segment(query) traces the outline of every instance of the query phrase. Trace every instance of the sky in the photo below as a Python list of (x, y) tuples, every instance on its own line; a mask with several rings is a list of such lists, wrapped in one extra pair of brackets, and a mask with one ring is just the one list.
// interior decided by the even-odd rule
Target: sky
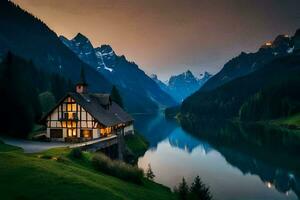
[(95, 47), (105, 44), (110, 44), (117, 54), (125, 55), (127, 59), (136, 63), (148, 74), (157, 74), (160, 79), (166, 80), (172, 75), (178, 74), (189, 69), (196, 75), (204, 72), (217, 73), (227, 61), (243, 52), (254, 52), (264, 43), (273, 39), (280, 34), (286, 34), (293, 35), (300, 26), (300, 0), (167, 0), (63, 0), (12, 0), (16, 3), (42, 20), (59, 35), (63, 35), (69, 39), (74, 37), (79, 32), (87, 36)]

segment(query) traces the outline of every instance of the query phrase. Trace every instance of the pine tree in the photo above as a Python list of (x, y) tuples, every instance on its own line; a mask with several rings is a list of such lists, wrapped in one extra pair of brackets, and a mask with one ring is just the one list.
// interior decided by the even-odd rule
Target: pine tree
[(178, 189), (175, 189), (175, 193), (177, 193), (180, 200), (186, 200), (188, 199), (189, 189), (189, 188), (183, 176), (182, 180), (183, 181), (179, 184)]
[(113, 86), (111, 92), (111, 97), (112, 101), (113, 101), (119, 105), (120, 107), (124, 108), (123, 101), (121, 96), (117, 88), (115, 87), (117, 86)]
[(153, 180), (155, 178), (155, 174), (153, 172), (150, 164), (148, 164), (148, 168), (146, 174), (146, 178), (147, 178), (151, 180)]
[(192, 184), (190, 190), (190, 199), (195, 200), (211, 200), (212, 198), (211, 194), (210, 193), (209, 188), (204, 185), (201, 180), (199, 176), (196, 176), (193, 183)]

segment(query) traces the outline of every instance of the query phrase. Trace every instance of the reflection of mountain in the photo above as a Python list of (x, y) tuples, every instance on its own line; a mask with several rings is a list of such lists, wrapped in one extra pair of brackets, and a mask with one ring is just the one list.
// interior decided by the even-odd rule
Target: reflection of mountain
[[(262, 181), (269, 187), (275, 187), (279, 192), (286, 193), (290, 190), (294, 191), (300, 198), (300, 178), (299, 176), (300, 162), (298, 158), (298, 147), (291, 141), (295, 141), (294, 137), (289, 136), (283, 139), (279, 137), (273, 137), (276, 135), (289, 135), (268, 125), (254, 124), (247, 124), (229, 123), (218, 121), (218, 123), (202, 125), (202, 131), (201, 138), (205, 138), (212, 146), (214, 148), (222, 154), (228, 163), (238, 168), (245, 174), (249, 173), (251, 174), (258, 175)], [(298, 172), (296, 174), (292, 172)]]
[(190, 153), (196, 148), (201, 148), (204, 153), (208, 153), (211, 149), (209, 143), (202, 142), (192, 136), (188, 134), (180, 127), (177, 124), (174, 120), (166, 120), (163, 114), (159, 114), (155, 115), (134, 115), (135, 121), (135, 126), (138, 131), (146, 137), (150, 144), (150, 147), (153, 148), (157, 147), (157, 144), (162, 141), (167, 139), (172, 147), (176, 147), (184, 150)]
[(150, 144), (150, 147), (156, 147), (158, 143), (168, 137), (178, 125), (173, 121), (167, 121), (164, 116), (163, 114), (159, 114), (155, 115), (135, 115), (133, 116), (135, 120), (135, 126), (138, 131), (144, 136), (146, 137)]
[(295, 192), (299, 198), (300, 196), (300, 177), (286, 170), (270, 165), (263, 161), (259, 160), (254, 157), (247, 155), (241, 153), (235, 150), (226, 148), (218, 148), (218, 150), (225, 158), (230, 164), (237, 167), (245, 174), (249, 173), (251, 174), (258, 175), (263, 182), (269, 187), (275, 187), (279, 192), (286, 193), (291, 190)]
[(200, 141), (192, 136), (187, 134), (186, 133), (186, 132), (179, 127), (178, 126), (168, 137), (169, 143), (170, 143), (172, 147), (176, 147), (184, 150), (190, 153), (197, 147), (197, 148), (201, 148), (202, 152), (204, 152), (206, 155), (210, 150), (211, 152), (211, 148), (209, 144), (204, 142)]

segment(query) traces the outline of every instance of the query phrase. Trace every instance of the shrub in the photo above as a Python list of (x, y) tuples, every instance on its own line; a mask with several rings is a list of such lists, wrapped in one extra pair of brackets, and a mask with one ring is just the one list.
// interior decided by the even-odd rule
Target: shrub
[(73, 158), (77, 159), (81, 159), (83, 156), (82, 152), (80, 148), (73, 148), (70, 152), (70, 156)]
[(116, 161), (112, 160), (103, 154), (102, 153), (98, 153), (92, 158), (92, 162), (95, 168), (100, 171), (107, 174), (124, 180), (133, 182), (139, 184), (141, 184), (144, 175), (143, 170), (120, 161)]

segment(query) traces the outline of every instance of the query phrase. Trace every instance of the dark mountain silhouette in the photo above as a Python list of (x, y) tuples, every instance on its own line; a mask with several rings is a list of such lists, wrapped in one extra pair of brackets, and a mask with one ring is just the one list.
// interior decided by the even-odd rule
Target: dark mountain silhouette
[(24, 58), (32, 60), (35, 64), (39, 68), (52, 73), (57, 73), (70, 79), (75, 83), (79, 78), (80, 69), (82, 66), (85, 70), (91, 90), (96, 91), (109, 92), (111, 88), (111, 83), (94, 69), (80, 60), (77, 56), (64, 45), (53, 31), (44, 23), (29, 13), (21, 9), (20, 7), (9, 1), (3, 0), (0, 3), (0, 55), (4, 55), (9, 50), (15, 54)]
[(207, 91), (212, 90), (236, 78), (246, 75), (255, 71), (259, 69), (271, 61), (275, 59), (286, 55), (292, 52), (293, 50), (291, 39), (288, 35), (278, 35), (273, 42), (268, 42), (261, 46), (261, 47), (257, 52), (253, 53), (247, 53), (243, 52), (238, 56), (232, 59), (226, 63), (220, 72), (213, 76), (210, 80), (205, 83), (201, 89), (203, 91)]
[(199, 91), (195, 93), (184, 101), (181, 107), (181, 113), (183, 121), (190, 123), (191, 126), (196, 125), (199, 121), (203, 121), (213, 119), (231, 119), (238, 116), (241, 120), (253, 121), (273, 119), (290, 116), (300, 112), (300, 96), (298, 91), (300, 91), (300, 56), (296, 54), (292, 54), (279, 58), (278, 58), (267, 64), (262, 68), (250, 74), (233, 80), (213, 90), (207, 92)]

